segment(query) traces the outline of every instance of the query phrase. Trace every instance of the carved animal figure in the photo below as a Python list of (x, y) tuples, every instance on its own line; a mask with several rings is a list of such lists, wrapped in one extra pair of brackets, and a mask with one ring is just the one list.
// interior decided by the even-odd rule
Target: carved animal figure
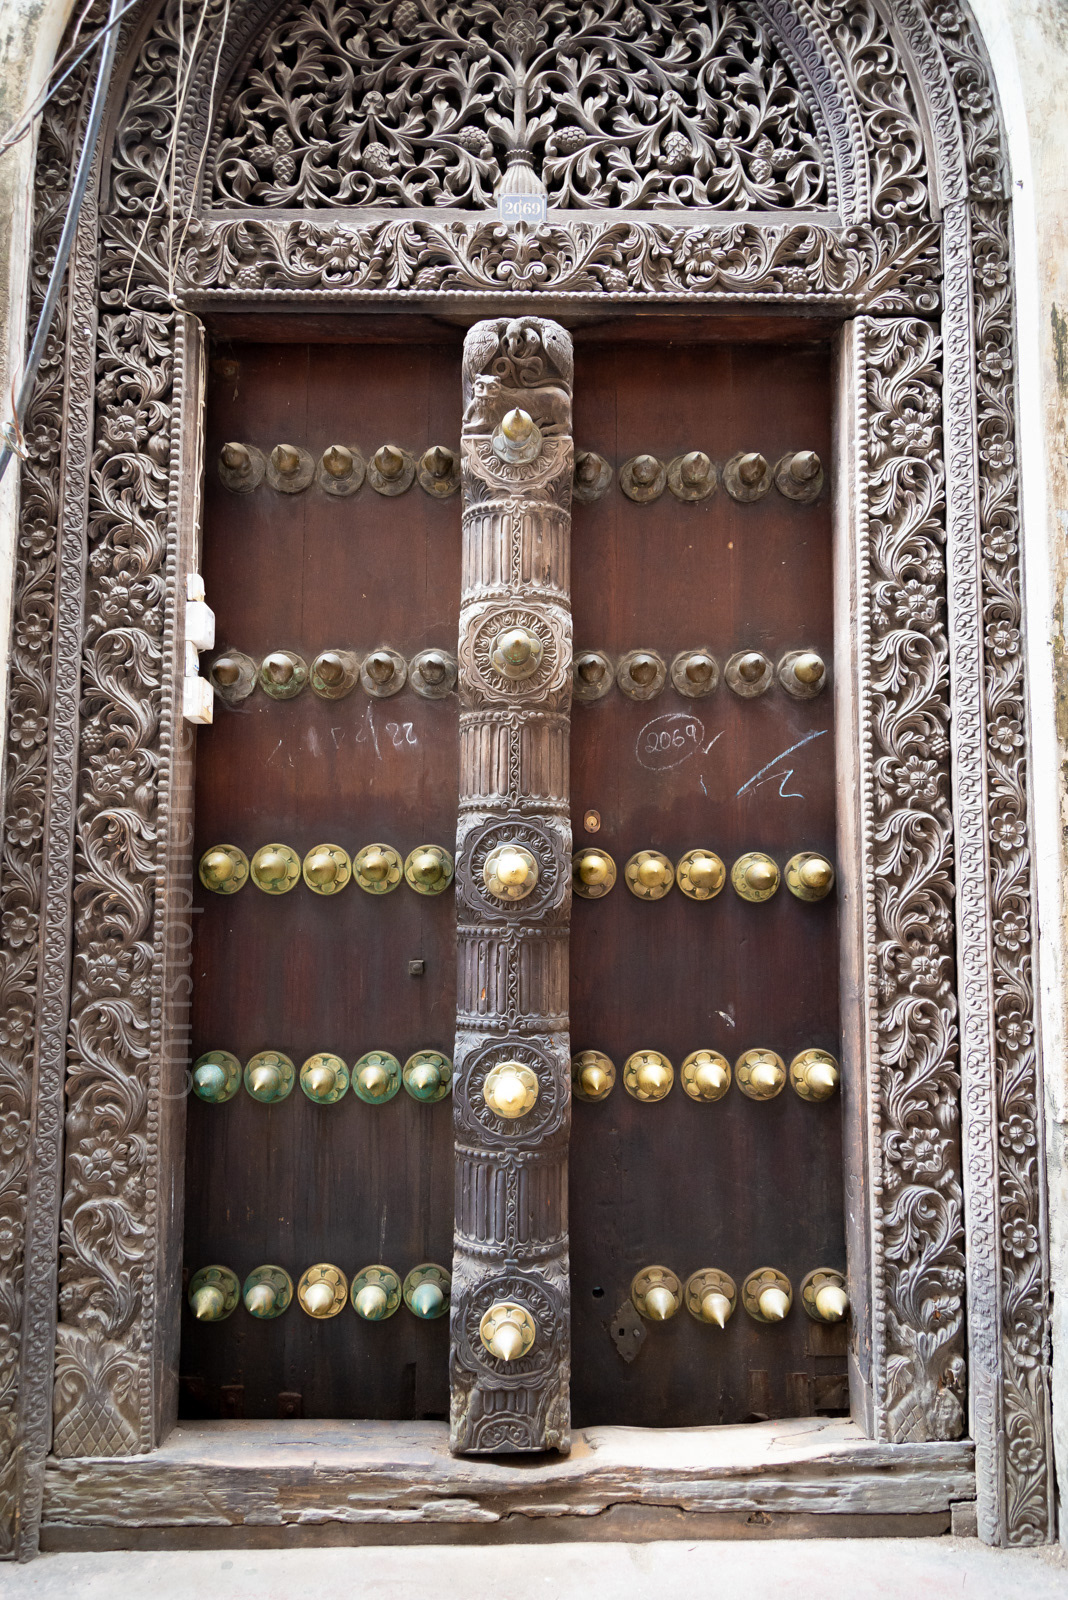
[(519, 407), (529, 413), (543, 434), (555, 436), (570, 430), (570, 400), (566, 391), (557, 386), (529, 389), (518, 389), (505, 386), (500, 378), (493, 374), (475, 374), (472, 379), (472, 393), (463, 416), (464, 433), (494, 432), (508, 410)]

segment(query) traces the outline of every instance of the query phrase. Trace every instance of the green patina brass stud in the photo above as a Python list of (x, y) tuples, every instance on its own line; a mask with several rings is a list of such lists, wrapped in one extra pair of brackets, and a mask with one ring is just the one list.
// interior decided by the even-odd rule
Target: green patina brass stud
[(212, 892), (224, 895), (234, 894), (244, 886), (249, 874), (249, 862), (243, 851), (234, 846), (225, 843), (210, 847), (201, 857), (198, 870), (201, 883)]
[(393, 1315), (401, 1303), (401, 1285), (397, 1274), (391, 1269), (381, 1264), (373, 1264), (363, 1269), (353, 1277), (350, 1294), (353, 1307), (364, 1320), (377, 1321), (387, 1319)]
[(413, 1099), (426, 1103), (435, 1103), (448, 1096), (452, 1082), (452, 1063), (446, 1055), (430, 1050), (423, 1050), (415, 1053), (406, 1061), (402, 1070), (403, 1087)]
[(301, 878), (301, 862), (299, 856), (286, 844), (272, 843), (263, 846), (254, 854), (251, 864), (251, 877), (256, 886), (264, 892), (273, 895), (281, 895), (292, 889)]
[(401, 1071), (398, 1059), (388, 1052), (375, 1050), (362, 1055), (353, 1066), (351, 1080), (353, 1090), (360, 1099), (369, 1104), (381, 1104), (392, 1099), (399, 1091), (401, 1084)]
[(241, 1082), (241, 1064), (236, 1056), (224, 1049), (204, 1053), (194, 1064), (192, 1075), (192, 1088), (197, 1097), (209, 1103), (220, 1104), (227, 1102), (236, 1094)]
[(259, 684), (266, 694), (276, 700), (292, 699), (302, 691), (308, 680), (308, 667), (302, 656), (287, 650), (278, 650), (270, 653), (263, 659), (259, 671)]
[(244, 1073), (244, 1085), (250, 1096), (262, 1103), (274, 1103), (285, 1099), (292, 1090), (296, 1074), (293, 1062), (284, 1054), (271, 1050), (265, 1050), (256, 1054), (247, 1062)]
[(423, 845), (410, 852), (405, 861), (404, 876), (409, 886), (418, 893), (428, 896), (436, 896), (448, 888), (452, 881), (454, 872), (453, 856), (443, 847), (435, 845)]
[(290, 1275), (283, 1269), (275, 1265), (267, 1264), (254, 1269), (246, 1278), (243, 1288), (243, 1298), (246, 1309), (258, 1319), (267, 1320), (278, 1317), (288, 1308), (293, 1298), (294, 1288)]
[(240, 1299), (240, 1288), (238, 1279), (230, 1268), (219, 1265), (211, 1265), (197, 1270), (190, 1283), (188, 1293), (188, 1302), (197, 1320), (212, 1322), (220, 1321), (230, 1316)]
[(348, 1090), (350, 1080), (348, 1067), (340, 1057), (327, 1053), (316, 1053), (305, 1061), (300, 1070), (300, 1086), (306, 1096), (315, 1103), (326, 1105), (334, 1104), (342, 1098)]
[(451, 1276), (448, 1271), (434, 1263), (423, 1263), (411, 1269), (403, 1283), (403, 1299), (408, 1308), (419, 1318), (425, 1320), (435, 1320), (445, 1315), (449, 1309)]

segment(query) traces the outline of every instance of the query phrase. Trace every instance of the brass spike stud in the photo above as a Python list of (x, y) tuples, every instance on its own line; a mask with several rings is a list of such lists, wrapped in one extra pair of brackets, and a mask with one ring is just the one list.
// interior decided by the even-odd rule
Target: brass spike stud
[(676, 880), (681, 890), (688, 898), (703, 901), (713, 898), (720, 893), (726, 881), (726, 869), (720, 857), (710, 850), (696, 848), (688, 851), (680, 859), (676, 868)]
[(352, 1304), (358, 1315), (365, 1320), (374, 1322), (386, 1320), (396, 1312), (402, 1300), (401, 1283), (397, 1274), (387, 1266), (377, 1263), (364, 1268), (353, 1277), (350, 1293)]
[(292, 476), (300, 470), (301, 458), (299, 450), (294, 446), (283, 443), (275, 446), (271, 452), (271, 460), (277, 472), (284, 476)]
[(232, 1099), (240, 1087), (242, 1074), (240, 1062), (236, 1056), (226, 1050), (217, 1050), (202, 1054), (194, 1065), (192, 1073), (192, 1085), (195, 1096), (209, 1104), (222, 1104)]
[(403, 863), (397, 851), (390, 846), (376, 842), (363, 847), (356, 855), (352, 864), (353, 875), (360, 888), (369, 894), (382, 895), (393, 892), (401, 882), (404, 875)]
[(220, 453), (223, 464), (234, 474), (246, 475), (252, 471), (252, 456), (247, 446), (237, 441), (224, 443)]
[(526, 626), (514, 625), (502, 630), (497, 636), (491, 649), (490, 660), (495, 670), (501, 675), (513, 681), (523, 681), (534, 675), (541, 664), (544, 653), (543, 641)]
[(606, 1099), (614, 1087), (616, 1080), (616, 1067), (608, 1056), (596, 1050), (581, 1051), (572, 1058), (572, 1090), (577, 1099), (591, 1103), (597, 1103)]
[(361, 1056), (352, 1068), (351, 1081), (352, 1088), (358, 1098), (368, 1104), (381, 1105), (393, 1099), (401, 1088), (401, 1070), (399, 1060), (388, 1051), (372, 1050)]
[(292, 1302), (294, 1291), (292, 1279), (284, 1269), (272, 1264), (266, 1264), (253, 1270), (246, 1279), (242, 1290), (245, 1307), (255, 1317), (262, 1320), (272, 1320), (282, 1314)]
[(448, 1095), (452, 1086), (453, 1068), (451, 1060), (443, 1053), (431, 1050), (422, 1050), (414, 1053), (407, 1059), (402, 1070), (402, 1085), (412, 1098), (427, 1104), (437, 1103)]
[(240, 1287), (238, 1279), (230, 1268), (220, 1265), (211, 1265), (198, 1270), (190, 1281), (187, 1299), (197, 1321), (213, 1322), (222, 1321), (231, 1315), (240, 1298)]
[(777, 864), (763, 852), (751, 851), (738, 858), (731, 869), (731, 880), (733, 888), (740, 898), (753, 903), (761, 903), (771, 898), (779, 888), (780, 876)]
[(849, 1302), (844, 1275), (835, 1269), (821, 1268), (807, 1274), (800, 1287), (801, 1304), (806, 1313), (814, 1322), (835, 1323), (843, 1321), (848, 1314)]
[(342, 847), (327, 843), (314, 847), (305, 856), (302, 867), (304, 882), (314, 893), (325, 896), (332, 896), (347, 886), (351, 876), (351, 860)]
[(542, 434), (531, 415), (521, 408), (514, 408), (505, 414), (492, 440), (492, 449), (499, 459), (507, 464), (517, 464), (535, 459), (542, 449)]
[(198, 874), (204, 887), (214, 893), (229, 895), (235, 893), (243, 887), (249, 875), (249, 864), (244, 852), (232, 845), (226, 843), (210, 847), (201, 857), (198, 868)]
[(404, 877), (410, 888), (425, 896), (436, 896), (444, 892), (454, 879), (454, 862), (451, 853), (442, 846), (427, 844), (418, 847), (409, 853), (404, 863)]
[(261, 451), (238, 441), (228, 441), (222, 446), (218, 460), (218, 471), (221, 482), (229, 491), (240, 494), (250, 493), (260, 485), (265, 475), (266, 463)]
[(486, 858), (483, 868), (483, 881), (489, 893), (499, 900), (516, 901), (526, 898), (534, 891), (539, 880), (538, 863), (531, 852), (517, 843), (507, 842), (492, 850)]
[(331, 445), (323, 452), (322, 463), (325, 470), (332, 478), (341, 479), (351, 476), (355, 465), (355, 459), (351, 450), (344, 446), (338, 445)]
[(738, 1057), (734, 1071), (738, 1087), (749, 1098), (760, 1101), (771, 1100), (781, 1092), (787, 1080), (786, 1069), (781, 1057), (771, 1050), (758, 1047), (747, 1051)]
[(794, 1057), (790, 1064), (789, 1073), (791, 1085), (800, 1098), (810, 1102), (819, 1103), (832, 1098), (839, 1088), (840, 1072), (838, 1064), (834, 1057), (825, 1051), (813, 1048), (802, 1051)]
[(627, 862), (624, 869), (624, 879), (628, 888), (637, 898), (645, 900), (659, 900), (669, 892), (676, 880), (673, 866), (669, 859), (659, 851), (648, 850), (635, 853)]
[(723, 1098), (729, 1090), (731, 1082), (731, 1067), (726, 1058), (716, 1051), (701, 1049), (690, 1053), (684, 1060), (679, 1071), (683, 1088), (692, 1099), (713, 1103)]
[(646, 1049), (633, 1052), (624, 1063), (623, 1074), (624, 1087), (634, 1098), (647, 1103), (660, 1101), (668, 1095), (674, 1082), (674, 1069), (669, 1059), (660, 1052)]
[(635, 1308), (642, 1317), (649, 1321), (664, 1322), (673, 1317), (682, 1306), (682, 1287), (679, 1279), (670, 1269), (656, 1264), (642, 1269), (634, 1276), (630, 1288), (630, 1298)]
[(397, 480), (404, 470), (405, 460), (404, 453), (398, 448), (389, 444), (385, 444), (376, 451), (374, 457), (374, 464), (381, 477), (387, 481)]
[(536, 1321), (527, 1308), (516, 1302), (503, 1301), (492, 1304), (480, 1321), (479, 1332), (481, 1343), (489, 1355), (506, 1364), (520, 1359), (528, 1353), (535, 1343), (538, 1331)]
[(688, 1311), (697, 1320), (723, 1329), (735, 1310), (737, 1301), (737, 1289), (734, 1281), (729, 1274), (713, 1267), (695, 1271), (687, 1281), (684, 1288), (684, 1300)]
[(580, 897), (586, 899), (603, 898), (614, 887), (618, 872), (613, 858), (603, 849), (587, 847), (574, 853), (572, 863), (574, 892)]
[(262, 1103), (271, 1104), (285, 1099), (290, 1093), (296, 1078), (295, 1066), (289, 1057), (277, 1051), (265, 1050), (253, 1055), (246, 1064), (244, 1072), (244, 1084), (249, 1095)]
[(422, 1320), (435, 1320), (442, 1317), (448, 1312), (451, 1290), (451, 1274), (436, 1263), (421, 1263), (410, 1270), (403, 1281), (402, 1294), (404, 1302), (413, 1313)]
[(784, 1320), (792, 1307), (793, 1293), (789, 1279), (777, 1269), (765, 1267), (756, 1269), (747, 1276), (742, 1285), (742, 1299), (744, 1310), (756, 1321), (764, 1323), (776, 1323)]
[(808, 902), (816, 902), (825, 898), (832, 891), (835, 881), (834, 867), (828, 859), (818, 852), (804, 851), (796, 854), (787, 862), (785, 874), (787, 887), (796, 898)]
[(300, 879), (302, 870), (300, 857), (291, 847), (277, 842), (273, 842), (260, 847), (251, 858), (250, 871), (253, 883), (264, 893), (275, 896), (290, 892)]
[(777, 488), (785, 497), (799, 502), (810, 503), (818, 497), (824, 482), (824, 473), (822, 463), (817, 453), (811, 450), (801, 450), (787, 453), (780, 458), (774, 470), (774, 480)]
[(510, 1122), (525, 1116), (537, 1102), (540, 1086), (536, 1073), (524, 1063), (514, 1059), (507, 1059), (494, 1066), (483, 1082), (483, 1097), (488, 1109)]
[(305, 1271), (298, 1282), (297, 1291), (298, 1303), (307, 1314), (317, 1320), (324, 1320), (338, 1315), (345, 1306), (348, 1296), (348, 1282), (344, 1273), (331, 1263), (316, 1263)]
[(347, 1066), (340, 1057), (326, 1052), (319, 1052), (307, 1058), (300, 1070), (300, 1086), (307, 1098), (318, 1104), (329, 1105), (337, 1103), (348, 1091), (350, 1078)]

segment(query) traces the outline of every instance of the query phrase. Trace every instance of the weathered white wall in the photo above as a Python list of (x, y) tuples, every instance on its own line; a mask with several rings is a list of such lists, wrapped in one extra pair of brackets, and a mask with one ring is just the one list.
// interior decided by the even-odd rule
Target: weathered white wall
[[(1068, 658), (1065, 651), (1068, 604), (1068, 0), (970, 0), (992, 59), (1008, 128), (1013, 179), (1019, 308), (1019, 388), (1024, 508), (1023, 540), (1034, 755), (1035, 842), (1040, 926), (1038, 961), (1047, 1100), (1052, 1265), (1054, 1286), (1054, 1404), (1061, 1484), (1068, 1484), (1068, 1058), (1064, 1022), (1068, 1004), (1068, 976), (1062, 956), (1068, 944)], [(33, 142), (31, 138), (0, 159), (0, 408), (7, 417), (25, 340), (25, 297)], [(75, 0), (0, 0), (0, 132), (10, 126), (46, 73)], [(0, 491), (0, 728), (3, 724), (6, 655), (15, 551), (15, 471), (10, 468)]]

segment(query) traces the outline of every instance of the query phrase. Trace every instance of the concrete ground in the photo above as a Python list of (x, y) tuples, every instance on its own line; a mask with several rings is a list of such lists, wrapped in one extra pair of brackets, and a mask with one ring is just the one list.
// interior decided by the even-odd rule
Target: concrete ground
[(50, 1554), (24, 1566), (0, 1565), (0, 1595), (6, 1600), (29, 1596), (50, 1600), (207, 1600), (254, 1594), (258, 1600), (303, 1600), (307, 1596), (355, 1595), (365, 1600), (567, 1600), (707, 1600), (796, 1600), (805, 1593), (853, 1600), (1067, 1600), (1068, 1560), (1063, 1549), (996, 1550), (969, 1539), (943, 1539), (793, 1540), (570, 1544), (500, 1547), (330, 1548), (265, 1551)]

